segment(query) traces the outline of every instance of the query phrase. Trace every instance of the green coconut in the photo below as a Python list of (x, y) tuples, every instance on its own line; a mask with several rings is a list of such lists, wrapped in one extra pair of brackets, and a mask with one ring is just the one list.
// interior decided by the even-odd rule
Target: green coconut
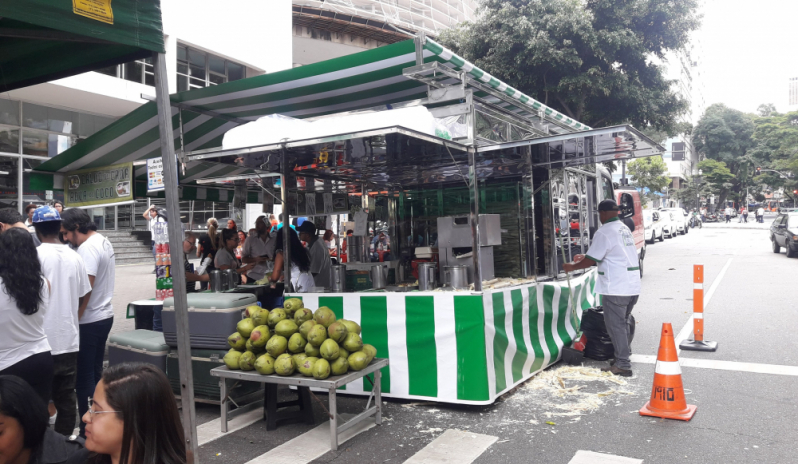
[(271, 310), (268, 318), (267, 323), (269, 327), (274, 328), (281, 321), (287, 318), (287, 314), (283, 308), (276, 308)]
[(325, 326), (321, 324), (317, 324), (310, 330), (307, 338), (309, 343), (316, 347), (320, 347), (323, 342), (327, 339), (327, 330)]
[(360, 351), (363, 347), (363, 343), (361, 337), (355, 333), (348, 333), (342, 345), (347, 351), (352, 352)]
[(369, 363), (368, 354), (363, 351), (358, 351), (351, 354), (348, 359), (349, 366), (352, 370), (359, 371), (365, 368)]
[(300, 308), (295, 311), (293, 318), (296, 324), (300, 326), (305, 322), (313, 319), (313, 313), (310, 309), (304, 308)]
[(313, 376), (312, 370), (314, 363), (320, 359), (317, 357), (306, 357), (303, 361), (303, 363), (297, 367), (300, 373), (306, 376), (311, 377)]
[(329, 326), (327, 330), (328, 332), (328, 337), (333, 340), (337, 343), (342, 343), (345, 339), (347, 335), (348, 331), (345, 325), (341, 321), (336, 321)]
[(293, 320), (289, 319), (284, 319), (276, 324), (275, 329), (275, 333), (284, 337), (288, 339), (289, 338), (298, 331), (298, 326)]
[(309, 332), (316, 324), (317, 323), (313, 320), (309, 320), (302, 323), (299, 328), (299, 333), (306, 339), (308, 338)]
[(254, 364), (256, 359), (256, 355), (251, 351), (246, 351), (240, 356), (239, 361), (239, 365), (240, 369), (245, 371), (249, 371), (254, 369)]
[(245, 318), (238, 322), (236, 329), (244, 338), (249, 338), (251, 334), (252, 330), (254, 330), (255, 326), (251, 318)]
[(322, 306), (314, 312), (314, 319), (318, 324), (322, 324), (326, 329), (335, 322), (336, 318), (334, 313), (329, 307)]
[(295, 367), (293, 359), (289, 356), (287, 357), (279, 358), (275, 361), (274, 365), (275, 373), (281, 376), (288, 376), (294, 373)]
[(269, 375), (274, 374), (275, 370), (274, 364), (275, 360), (271, 355), (267, 354), (263, 354), (258, 357), (255, 362), (254, 366), (256, 371), (260, 374), (265, 375)]
[(271, 337), (271, 331), (267, 325), (261, 325), (254, 328), (251, 333), (249, 339), (252, 344), (252, 346), (260, 348), (265, 346), (268, 341)]
[(276, 358), (277, 357), (285, 352), (287, 348), (287, 340), (283, 336), (275, 335), (269, 339), (266, 345), (266, 349), (267, 353)]
[(229, 345), (234, 349), (239, 351), (243, 351), (246, 347), (246, 338), (242, 336), (239, 332), (235, 332), (229, 336), (227, 340)]
[(310, 357), (321, 357), (320, 351), (319, 347), (316, 347), (309, 343), (307, 343), (305, 347), (305, 354), (309, 356)]
[(253, 323), (257, 326), (268, 325), (268, 319), (270, 315), (270, 311), (266, 309), (261, 308), (260, 310), (255, 312), (251, 317)]
[(243, 353), (239, 351), (232, 350), (224, 355), (223, 360), (228, 369), (235, 370), (241, 369), (240, 368), (239, 360)]
[(341, 322), (345, 325), (346, 325), (348, 332), (353, 333), (357, 333), (359, 336), (361, 333), (361, 329), (360, 325), (355, 322), (348, 320), (341, 320)]
[(322, 380), (328, 378), (331, 372), (330, 365), (328, 361), (324, 359), (318, 359), (313, 365), (311, 370), (314, 378), (318, 380)]
[(348, 360), (345, 356), (340, 356), (330, 364), (330, 367), (332, 375), (342, 375), (346, 373), (349, 368)]
[(289, 339), (287, 348), (289, 352), (294, 353), (300, 353), (304, 352), (307, 342), (304, 338), (300, 333), (294, 333)]

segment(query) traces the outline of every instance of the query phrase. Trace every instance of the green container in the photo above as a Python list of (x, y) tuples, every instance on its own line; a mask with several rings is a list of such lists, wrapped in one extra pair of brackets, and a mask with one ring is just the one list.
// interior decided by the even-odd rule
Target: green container
[(346, 289), (350, 292), (355, 292), (368, 290), (372, 289), (372, 283), (369, 271), (353, 270), (347, 270), (346, 281)]
[[(223, 357), (229, 350), (197, 349), (192, 349), (191, 351), (194, 391), (195, 400), (218, 403), (220, 399), (220, 378), (211, 376), (210, 370), (224, 365)], [(172, 349), (166, 359), (166, 373), (174, 393), (180, 395), (180, 388), (178, 354), (176, 349)], [(254, 382), (238, 382), (229, 393), (233, 401), (260, 390), (261, 384)]]
[(166, 369), (166, 360), (169, 348), (165, 342), (163, 333), (140, 329), (136, 330), (116, 333), (110, 336), (107, 344), (108, 350), (109, 366), (131, 362), (141, 362), (153, 364), (163, 371)]

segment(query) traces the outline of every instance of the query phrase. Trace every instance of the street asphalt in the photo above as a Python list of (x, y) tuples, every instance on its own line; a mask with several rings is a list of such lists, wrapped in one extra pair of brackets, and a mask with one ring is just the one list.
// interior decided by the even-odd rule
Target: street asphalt
[[(559, 363), (524, 383), (489, 406), (466, 406), (384, 399), (383, 425), (374, 427), (343, 443), (337, 452), (328, 451), (311, 462), (405, 462), (451, 428), (496, 438), (473, 463), (533, 462), (567, 464), (580, 449), (635, 459), (648, 463), (702, 462), (713, 463), (793, 463), (798, 455), (794, 418), (798, 416), (798, 339), (796, 267), (798, 260), (771, 252), (767, 229), (772, 217), (762, 226), (747, 227), (716, 224), (647, 246), (642, 293), (634, 312), (638, 324), (632, 348), (635, 356), (656, 356), (663, 322), (670, 322), (678, 334), (692, 314), (693, 264), (705, 265), (705, 301), (712, 292), (705, 310), (705, 339), (719, 342), (717, 353), (681, 351), (680, 358), (789, 366), (783, 375), (755, 373), (748, 364), (731, 364), (730, 370), (681, 366), (687, 403), (699, 406), (693, 420), (686, 422), (639, 416), (638, 411), (649, 399), (655, 365), (651, 362), (633, 363), (634, 376), (616, 384), (587, 368), (603, 367), (606, 363), (587, 360), (583, 368), (571, 369)], [(198, 455), (200, 462), (246, 463), (313, 429), (327, 419), (318, 402), (313, 406), (317, 425), (289, 424), (268, 433), (261, 420), (202, 445)], [(145, 266), (117, 268), (117, 300), (145, 292), (146, 287), (125, 290), (128, 282), (146, 282)], [(339, 395), (339, 412), (355, 414), (364, 406), (364, 399)], [(219, 416), (217, 405), (197, 405), (197, 422), (212, 424)], [(472, 462), (458, 460), (456, 447), (450, 454), (451, 460), (423, 462)], [(316, 394), (326, 408), (326, 394)], [(114, 324), (130, 324), (118, 318)]]

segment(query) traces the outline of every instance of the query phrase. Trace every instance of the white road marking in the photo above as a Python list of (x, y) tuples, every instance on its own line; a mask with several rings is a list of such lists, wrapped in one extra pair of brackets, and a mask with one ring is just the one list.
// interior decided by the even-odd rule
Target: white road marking
[[(777, 375), (798, 376), (798, 367), (794, 366), (752, 363), (690, 358), (679, 358), (679, 364), (683, 367), (700, 368), (709, 369), (756, 373)], [(631, 355), (631, 362), (635, 363), (650, 364), (657, 363), (656, 356), (646, 355)]]
[[(247, 464), (301, 464), (311, 462), (331, 450), (330, 439), (330, 424), (328, 420), (324, 423), (297, 437), (272, 449), (266, 453), (248, 462)], [(364, 421), (339, 434), (339, 449), (342, 444), (355, 436), (377, 425), (371, 421)], [(355, 416), (351, 414), (340, 414), (339, 418), (345, 422)]]
[(626, 457), (581, 450), (579, 450), (568, 464), (642, 464), (644, 460), (640, 459), (630, 458)]
[(447, 463), (466, 464), (473, 462), (498, 439), (498, 437), (473, 433), (454, 429), (448, 429), (429, 444), (405, 462), (405, 464), (443, 464)]
[(263, 419), (263, 408), (256, 408), (256, 409), (243, 414), (234, 418), (228, 422), (228, 433), (221, 432), (221, 418), (217, 418), (208, 422), (202, 424), (197, 427), (197, 432), (198, 446), (202, 446), (219, 438), (237, 431), (246, 427), (258, 421)]
[[(708, 291), (704, 297), (704, 311), (708, 306), (710, 301), (726, 272), (733, 260), (733, 258), (729, 258), (727, 262), (712, 283)], [(677, 354), (681, 352), (679, 346), (682, 341), (686, 340), (693, 330), (694, 324), (694, 315), (691, 316), (678, 334), (675, 340), (677, 350)]]

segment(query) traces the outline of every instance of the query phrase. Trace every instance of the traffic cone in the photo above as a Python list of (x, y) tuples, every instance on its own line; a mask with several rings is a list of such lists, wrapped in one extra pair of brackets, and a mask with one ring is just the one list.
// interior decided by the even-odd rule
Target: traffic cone
[(650, 400), (644, 407), (639, 410), (640, 415), (682, 420), (688, 421), (692, 418), (696, 410), (696, 406), (686, 404), (681, 376), (681, 371), (678, 359), (672, 327), (670, 323), (663, 323), (661, 338), (655, 370), (654, 381)]

